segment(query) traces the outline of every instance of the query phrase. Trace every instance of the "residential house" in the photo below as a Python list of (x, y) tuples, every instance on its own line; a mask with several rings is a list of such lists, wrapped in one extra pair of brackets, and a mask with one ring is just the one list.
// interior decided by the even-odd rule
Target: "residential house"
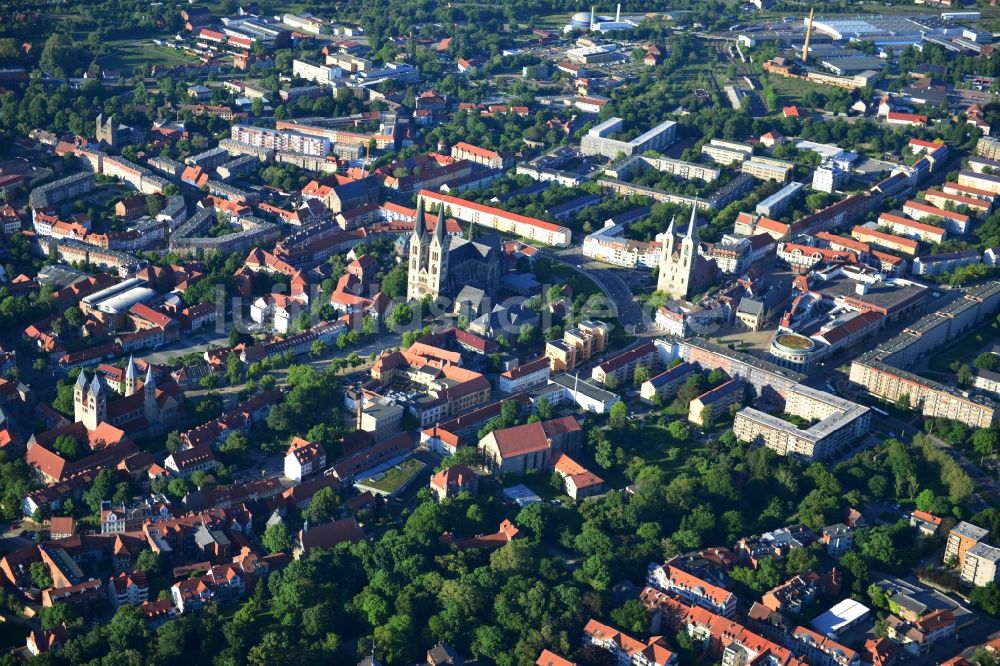
[(923, 655), (930, 651), (935, 644), (954, 635), (956, 630), (956, 623), (952, 611), (947, 609), (938, 609), (915, 621), (904, 620), (894, 615), (889, 616), (887, 626), (887, 636), (908, 653), (912, 655)]
[(737, 598), (735, 594), (719, 586), (704, 580), (674, 565), (677, 557), (661, 565), (651, 564), (648, 571), (647, 584), (652, 587), (672, 594), (690, 603), (707, 609), (724, 617), (729, 617), (735, 613), (737, 605)]
[(440, 501), (457, 496), (460, 492), (468, 492), (474, 496), (478, 493), (478, 475), (474, 470), (463, 464), (457, 464), (449, 467), (435, 474), (431, 479), (429, 485), (430, 492)]
[(584, 627), (582, 641), (583, 645), (593, 645), (611, 653), (616, 666), (676, 666), (678, 659), (670, 649), (662, 636), (654, 636), (643, 642), (592, 618)]
[(292, 438), (284, 460), (284, 476), (298, 483), (308, 476), (321, 471), (325, 468), (327, 459), (325, 450), (320, 442), (311, 442), (296, 436)]

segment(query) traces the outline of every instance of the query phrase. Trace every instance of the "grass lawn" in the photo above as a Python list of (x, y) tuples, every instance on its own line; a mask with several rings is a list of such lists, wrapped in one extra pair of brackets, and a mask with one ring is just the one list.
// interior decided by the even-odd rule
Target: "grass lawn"
[(110, 55), (103, 57), (100, 61), (101, 65), (108, 68), (130, 71), (139, 66), (147, 64), (177, 65), (193, 63), (195, 60), (181, 51), (157, 45), (149, 41), (141, 42), (119, 42), (111, 45), (112, 51)]
[(426, 466), (416, 459), (408, 459), (384, 472), (360, 481), (361, 485), (390, 495), (398, 491), (402, 488)]
[(832, 91), (830, 87), (800, 79), (786, 78), (778, 76), (767, 76), (766, 80), (772, 86), (779, 98), (779, 102), (785, 105), (802, 104), (807, 92), (814, 91), (819, 94), (827, 95)]
[(574, 501), (566, 495), (561, 489), (556, 489), (551, 483), (552, 472), (547, 471), (540, 471), (527, 474), (516, 480), (521, 483), (537, 494), (544, 500), (559, 499), (564, 502), (570, 502)]
[(567, 13), (552, 14), (540, 17), (536, 20), (536, 25), (538, 28), (550, 30), (560, 28), (568, 24), (571, 18), (575, 12), (565, 12)]
[(596, 283), (592, 279), (585, 275), (564, 264), (558, 263), (552, 263), (551, 268), (553, 275), (559, 277), (573, 289), (574, 297), (583, 294), (588, 296), (594, 294), (603, 293)]
[(978, 352), (988, 343), (998, 337), (1000, 333), (995, 326), (995, 322), (991, 320), (983, 325), (973, 330), (968, 334), (950, 344), (945, 348), (931, 356), (928, 363), (930, 370), (949, 375), (953, 374), (949, 367), (952, 362), (967, 360), (971, 363), (972, 356)]
[(616, 322), (618, 321), (611, 319), (604, 319), (608, 324), (612, 326), (612, 330), (607, 344), (608, 348), (613, 350), (622, 348), (631, 344), (636, 340), (635, 336), (625, 331), (623, 327)]

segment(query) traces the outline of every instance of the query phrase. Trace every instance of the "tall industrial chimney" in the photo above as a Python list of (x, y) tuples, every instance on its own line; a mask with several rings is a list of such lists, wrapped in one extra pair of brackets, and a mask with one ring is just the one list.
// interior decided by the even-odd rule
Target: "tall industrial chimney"
[(616, 11), (615, 22), (620, 22), (620, 13), (621, 7), (620, 3), (618, 3)]
[(595, 21), (595, 8), (593, 5), (591, 10), (590, 17), (590, 31), (594, 31)]

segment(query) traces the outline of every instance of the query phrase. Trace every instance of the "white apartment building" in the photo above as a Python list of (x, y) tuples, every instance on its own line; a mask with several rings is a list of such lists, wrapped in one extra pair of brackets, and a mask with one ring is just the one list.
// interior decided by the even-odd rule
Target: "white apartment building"
[(585, 155), (601, 155), (613, 159), (620, 154), (627, 156), (638, 155), (650, 150), (657, 150), (673, 143), (676, 132), (676, 122), (667, 120), (661, 123), (635, 138), (629, 141), (615, 139), (609, 136), (621, 130), (625, 122), (620, 118), (611, 118), (590, 129), (581, 141), (581, 152)]
[(823, 161), (816, 169), (813, 174), (812, 185), (812, 190), (828, 193), (832, 193), (837, 190), (845, 184), (849, 178), (849, 172), (845, 169), (836, 161), (827, 159)]
[(977, 587), (988, 585), (997, 581), (998, 575), (998, 562), (1000, 562), (1000, 549), (981, 542), (969, 547), (963, 559), (960, 574), (963, 581)]
[(701, 150), (701, 154), (707, 156), (715, 162), (721, 165), (727, 166), (742, 162), (753, 156), (753, 147), (742, 143), (722, 140), (718, 139), (711, 139), (709, 144), (703, 146)]
[(244, 125), (234, 125), (231, 129), (231, 139), (242, 144), (246, 144), (258, 148), (315, 156), (325, 156), (330, 153), (331, 143), (327, 137), (306, 135), (293, 132), (275, 130)]
[(419, 195), (429, 204), (429, 208), (443, 205), (447, 214), (457, 219), (493, 229), (500, 232), (516, 235), (534, 241), (565, 248), (571, 244), (572, 232), (569, 228), (537, 219), (513, 213), (429, 190), (422, 190)]

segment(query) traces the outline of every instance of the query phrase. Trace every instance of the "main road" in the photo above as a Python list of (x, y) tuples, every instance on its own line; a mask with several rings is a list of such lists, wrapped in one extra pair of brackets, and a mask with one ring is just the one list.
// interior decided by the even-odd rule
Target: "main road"
[[(645, 324), (642, 309), (633, 299), (634, 297), (630, 284), (623, 276), (626, 271), (594, 262), (582, 254), (582, 249), (577, 246), (547, 252), (547, 256), (592, 280), (608, 299), (621, 325), (629, 332), (638, 332), (635, 328), (637, 324)], [(639, 331), (645, 330), (645, 325)]]

